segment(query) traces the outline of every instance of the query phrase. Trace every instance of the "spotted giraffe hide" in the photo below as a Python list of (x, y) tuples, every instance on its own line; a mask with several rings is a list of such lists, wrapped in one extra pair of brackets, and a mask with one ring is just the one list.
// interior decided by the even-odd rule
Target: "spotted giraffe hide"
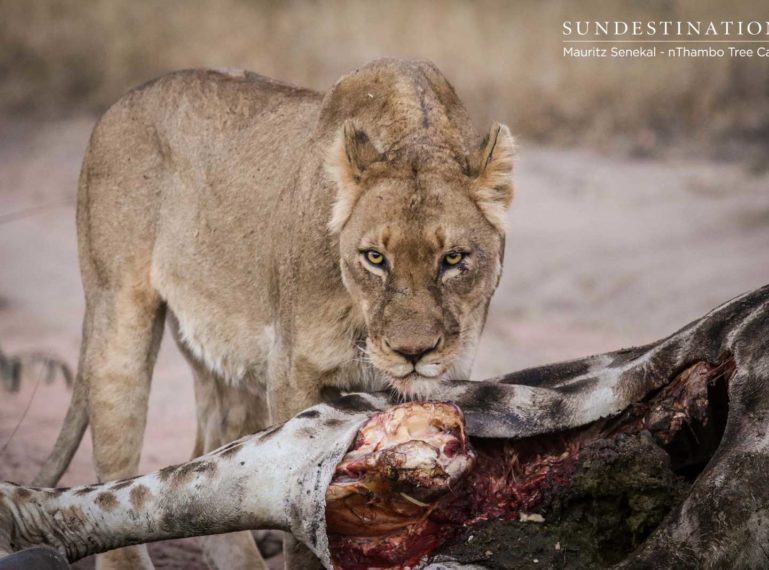
[[(482, 382), (452, 382), (438, 386), (432, 396), (435, 401), (453, 402), (464, 413), (464, 434), (476, 438), (502, 438), (513, 441), (546, 437), (606, 421), (653, 397), (693, 364), (729, 362), (728, 412), (721, 442), (683, 501), (639, 548), (617, 566), (624, 569), (658, 567), (703, 568), (711, 567), (762, 568), (768, 560), (762, 546), (769, 543), (769, 486), (765, 483), (769, 465), (769, 285), (729, 301), (670, 336), (649, 345), (517, 372)], [(0, 556), (37, 544), (51, 545), (73, 561), (86, 555), (136, 543), (257, 528), (287, 529), (309, 546), (328, 569), (333, 566), (327, 530), (326, 499), (336, 470), (350, 449), (359, 449), (361, 435), (377, 415), (395, 405), (386, 394), (354, 394), (304, 411), (286, 423), (242, 439), (195, 460), (133, 479), (70, 489), (37, 489), (0, 482)], [(407, 460), (389, 473), (396, 480), (407, 469)], [(425, 502), (404, 493), (417, 506)], [(448, 562), (433, 567), (461, 567)], [(381, 465), (382, 455), (368, 461)], [(446, 448), (448, 457), (457, 450)]]

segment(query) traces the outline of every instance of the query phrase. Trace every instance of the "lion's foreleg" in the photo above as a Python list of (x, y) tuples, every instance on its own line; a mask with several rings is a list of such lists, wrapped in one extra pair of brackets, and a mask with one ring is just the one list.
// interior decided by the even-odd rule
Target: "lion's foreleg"
[[(322, 373), (298, 355), (292, 357), (277, 356), (273, 358), (268, 375), (267, 394), (271, 423), (281, 422), (301, 411), (321, 401), (321, 383)], [(323, 567), (315, 555), (303, 544), (287, 532), (284, 536), (284, 546), (285, 568), (289, 570), (315, 570)]]
[[(268, 426), (268, 414), (264, 395), (255, 393), (240, 382), (228, 382), (209, 370), (182, 347), (185, 354), (192, 368), (195, 379), (195, 394), (198, 422), (195, 456), (208, 452), (250, 433), (258, 432)], [(214, 570), (266, 570), (267, 567), (250, 531), (210, 536), (201, 539), (201, 547), (208, 566)]]

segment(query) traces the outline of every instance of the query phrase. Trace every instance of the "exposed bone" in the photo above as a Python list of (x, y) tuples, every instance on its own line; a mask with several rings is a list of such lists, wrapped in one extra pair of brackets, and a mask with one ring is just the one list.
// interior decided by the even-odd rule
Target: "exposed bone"
[[(614, 429), (618, 425), (653, 428), (662, 444), (673, 433), (683, 433), (686, 423), (678, 413), (697, 415), (704, 409), (702, 397), (683, 398), (672, 380), (696, 363), (706, 363), (690, 371), (687, 385), (711, 379), (720, 362), (724, 378), (734, 366), (734, 374), (728, 383), (728, 417), (719, 447), (684, 501), (645, 543), (622, 563), (621, 568), (678, 567), (763, 568), (768, 558), (764, 550), (769, 542), (769, 488), (765, 482), (769, 459), (769, 285), (732, 300), (664, 340), (642, 347), (523, 371), (485, 382), (453, 382), (436, 388), (435, 399), (455, 402), (464, 413), (469, 436), (511, 439), (519, 467), (537, 466), (520, 460), (520, 445), (544, 444), (574, 430)], [(278, 431), (258, 434), (194, 462), (129, 481), (67, 491), (30, 489), (6, 484), (0, 485), (0, 551), (10, 552), (34, 544), (50, 544), (73, 559), (109, 548), (145, 541), (262, 527), (290, 529), (331, 568), (326, 524), (325, 499), (334, 471), (356, 438), (356, 433), (375, 413), (392, 405), (384, 395), (353, 395), (331, 404), (314, 407), (283, 425)], [(415, 477), (405, 477), (408, 490), (395, 502), (407, 512), (434, 512), (442, 506), (439, 484), (423, 495), (412, 488)], [(448, 474), (452, 466), (439, 454), (430, 455), (421, 444), (401, 448), (416, 453), (416, 463), (408, 456), (401, 465), (441, 467)], [(130, 491), (142, 484), (152, 491), (151, 500), (138, 509), (130, 504)], [(637, 405), (665, 394), (676, 405), (660, 410), (649, 408), (639, 414)], [(500, 516), (529, 511), (528, 503), (513, 507), (502, 489)], [(437, 436), (444, 439), (453, 425), (450, 412)], [(360, 459), (362, 446), (346, 461), (347, 469)], [(372, 466), (387, 464), (384, 454), (374, 457)], [(462, 450), (469, 462), (470, 450)], [(697, 445), (687, 447), (696, 454)]]
[(460, 411), (454, 405), (437, 403), (407, 403), (375, 415), (360, 431), (351, 449), (337, 468), (326, 495), (327, 528), (332, 539), (332, 554), (337, 567), (413, 565), (440, 543), (443, 535), (430, 519), (432, 513), (446, 495), (452, 493), (474, 466), (475, 455), (469, 445)]
[(475, 458), (465, 433), (461, 412), (454, 405), (438, 403), (409, 403), (392, 408), (374, 416), (361, 428), (351, 449), (337, 467), (326, 495), (326, 515), (328, 531), (351, 536), (385, 536), (427, 518), (436, 500), (452, 490), (472, 468)]

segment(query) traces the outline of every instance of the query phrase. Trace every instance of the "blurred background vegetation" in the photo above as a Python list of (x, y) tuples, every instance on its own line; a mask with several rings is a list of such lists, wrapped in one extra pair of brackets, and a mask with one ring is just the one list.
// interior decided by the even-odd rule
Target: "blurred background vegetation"
[(169, 70), (201, 66), (240, 67), (304, 86), (325, 89), (343, 74), (378, 56), (424, 57), (433, 60), (446, 73), (468, 105), (480, 129), (492, 120), (507, 121), (518, 135), (531, 140), (570, 145), (589, 144), (649, 153), (682, 141), (723, 154), (738, 154), (745, 145), (764, 145), (769, 137), (769, 58), (730, 59), (576, 60), (562, 56), (561, 27), (562, 20), (647, 19), (768, 19), (766, 0), (708, 1), (697, 0), (631, 1), (465, 0), (343, 0), (315, 1), (224, 0), (150, 1), (124, 0), (0, 0), (0, 112), (46, 117), (102, 110), (128, 89)]

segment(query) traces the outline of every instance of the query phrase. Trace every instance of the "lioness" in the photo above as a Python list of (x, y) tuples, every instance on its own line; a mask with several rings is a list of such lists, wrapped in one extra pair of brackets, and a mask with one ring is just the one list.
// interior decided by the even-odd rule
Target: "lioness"
[[(93, 431), (94, 459), (100, 481), (135, 475), (145, 426), (150, 380), (166, 317), (178, 344), (194, 371), (198, 417), (197, 454), (282, 420), (340, 390), (391, 387), (405, 397), (425, 397), (442, 378), (467, 378), (490, 300), (501, 276), (506, 212), (512, 200), (513, 140), (507, 127), (496, 124), (481, 142), (453, 88), (434, 65), (420, 61), (381, 60), (345, 76), (325, 95), (245, 72), (185, 71), (166, 75), (129, 93), (108, 110), (95, 127), (83, 164), (78, 195), (79, 252), (86, 299), (82, 349), (74, 395), (58, 443), (37, 481), (51, 486), (67, 466), (89, 420)], [(204, 548), (210, 564), (223, 569), (264, 566), (250, 535), (207, 539)], [(100, 560), (101, 568), (152, 567), (143, 547), (108, 554)], [(304, 554), (289, 550), (288, 565), (309, 568)]]

